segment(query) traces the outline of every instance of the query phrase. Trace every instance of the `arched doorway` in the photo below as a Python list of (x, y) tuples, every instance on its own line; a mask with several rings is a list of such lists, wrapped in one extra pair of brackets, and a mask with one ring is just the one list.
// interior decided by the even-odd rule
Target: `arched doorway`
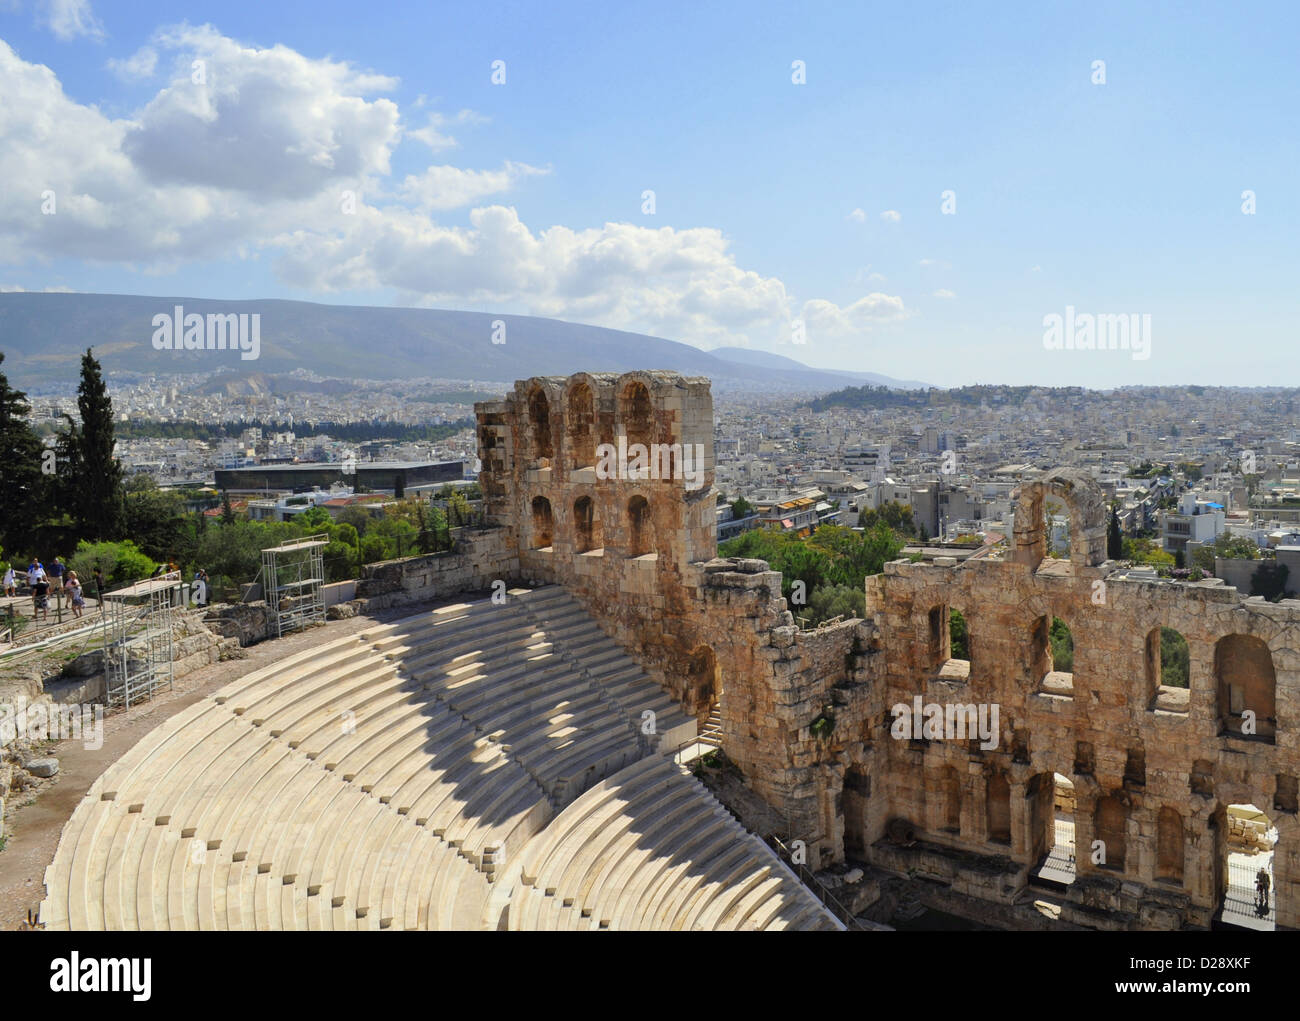
[(687, 702), (698, 707), (701, 720), (708, 721), (713, 720), (718, 714), (722, 692), (720, 672), (714, 652), (711, 648), (702, 645), (696, 647), (687, 660)]
[(1042, 773), (1032, 778), (1027, 787), (1031, 859), (1038, 862), (1030, 877), (1044, 885), (1059, 887), (1074, 883), (1076, 876), (1075, 813), (1076, 806), (1074, 785), (1069, 778), (1059, 773)]
[[(1274, 861), (1278, 839), (1278, 832), (1271, 818), (1254, 804), (1228, 804), (1215, 815), (1218, 846), (1216, 867), (1221, 907), (1219, 921), (1231, 926), (1270, 931), (1275, 930), (1277, 913)], [(1265, 878), (1265, 896), (1261, 897), (1257, 886), (1261, 873)]]
[(854, 765), (848, 768), (845, 774), (842, 795), (845, 849), (846, 855), (864, 858), (867, 848), (866, 824), (867, 820), (867, 802), (870, 795), (870, 777), (862, 767)]

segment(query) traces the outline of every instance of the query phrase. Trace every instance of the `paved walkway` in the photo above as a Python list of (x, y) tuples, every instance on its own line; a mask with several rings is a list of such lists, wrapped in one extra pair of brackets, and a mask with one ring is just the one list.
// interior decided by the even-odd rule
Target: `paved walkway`
[[(87, 594), (80, 622), (74, 617), (68, 600), (51, 594), (48, 603), (48, 616), (34, 618), (33, 602), (30, 593), (11, 598), (0, 596), (0, 632), (6, 629), (11, 607), (15, 616), (21, 615), (27, 622), (19, 636), (21, 645), (30, 644), (56, 632), (61, 627), (66, 630), (91, 623), (99, 617), (99, 603)], [(6, 644), (0, 643), (0, 652), (10, 647)]]

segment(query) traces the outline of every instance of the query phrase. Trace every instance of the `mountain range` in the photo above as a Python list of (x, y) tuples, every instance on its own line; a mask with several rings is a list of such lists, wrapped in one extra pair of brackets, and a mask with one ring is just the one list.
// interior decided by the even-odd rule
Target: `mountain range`
[[(302, 367), (321, 377), (344, 380), (424, 377), (506, 383), (533, 375), (565, 375), (577, 371), (626, 371), (634, 369), (664, 369), (710, 377), (718, 388), (787, 391), (831, 391), (856, 382), (911, 389), (927, 384), (867, 373), (811, 368), (791, 358), (746, 348), (723, 347), (708, 351), (662, 338), (546, 318), (434, 309), (334, 305), (273, 299), (234, 301), (214, 299), (56, 292), (12, 292), (0, 294), (0, 349), (6, 356), (3, 369), (13, 385), (26, 390), (76, 382), (81, 354), (91, 346), (107, 373), (234, 373), (232, 386), (245, 376), (283, 374)], [(260, 346), (257, 360), (243, 359), (239, 350), (157, 350), (153, 342), (157, 314), (173, 316), (178, 305), (186, 314), (260, 315)]]

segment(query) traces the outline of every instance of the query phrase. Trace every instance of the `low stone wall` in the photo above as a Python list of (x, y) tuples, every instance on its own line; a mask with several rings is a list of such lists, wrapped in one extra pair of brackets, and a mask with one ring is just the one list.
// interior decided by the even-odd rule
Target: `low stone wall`
[(211, 607), (204, 618), (204, 624), (211, 631), (226, 638), (234, 639), (241, 648), (264, 641), (269, 635), (269, 617), (267, 604), (262, 601), (229, 604), (222, 604)]
[(488, 590), (498, 581), (509, 585), (519, 577), (519, 563), (507, 546), (507, 533), (503, 528), (478, 531), (461, 529), (453, 532), (455, 547), (453, 551), (406, 558), (367, 565), (356, 585), (356, 600), (359, 611), (363, 613), (425, 602), (457, 593)]

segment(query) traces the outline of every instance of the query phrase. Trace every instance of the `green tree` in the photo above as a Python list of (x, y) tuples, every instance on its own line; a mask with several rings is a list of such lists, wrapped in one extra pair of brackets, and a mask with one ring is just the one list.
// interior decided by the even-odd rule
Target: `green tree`
[(68, 564), (87, 585), (93, 577), (93, 572), (96, 567), (103, 571), (107, 584), (111, 587), (119, 587), (150, 576), (158, 564), (143, 553), (130, 541), (115, 542), (111, 541), (91, 542), (83, 540), (78, 545)]
[(221, 504), (221, 523), (228, 526), (235, 523), (236, 518), (227, 492), (223, 489)]
[(1053, 662), (1053, 670), (1068, 673), (1073, 671), (1074, 659), (1074, 646), (1071, 632), (1065, 622), (1059, 618), (1053, 617), (1050, 629), (1049, 636)]
[(364, 537), (374, 518), (364, 507), (354, 505), (344, 508), (339, 514), (337, 520), (339, 524), (348, 524), (354, 527), (359, 537)]
[(125, 531), (145, 554), (158, 561), (174, 558), (183, 563), (192, 558), (194, 551), (190, 538), (191, 533), (187, 526), (184, 499), (178, 492), (161, 490), (149, 475), (136, 474), (126, 481), (124, 499)]
[(76, 488), (71, 497), (73, 516), (80, 534), (91, 539), (117, 539), (125, 535), (126, 523), (121, 465), (114, 456), (115, 443), (112, 406), (99, 364), (93, 356), (92, 349), (87, 349), (81, 363), (81, 379), (78, 391), (80, 422), (75, 441), (76, 463), (70, 476)]
[(1189, 650), (1185, 637), (1176, 630), (1162, 626), (1160, 635), (1161, 663), (1161, 684), (1169, 686), (1187, 688), (1189, 683)]
[(1107, 555), (1109, 559), (1114, 560), (1123, 559), (1123, 538), (1116, 507), (1112, 506), (1108, 529), (1107, 546)]
[(840, 585), (829, 585), (815, 589), (809, 598), (807, 608), (799, 615), (806, 617), (810, 625), (815, 625), (837, 616), (861, 618), (865, 617), (865, 592), (862, 588)]
[[(30, 409), (25, 393), (11, 387), (5, 375), (0, 371), (0, 507), (0, 544), (11, 550), (15, 557), (22, 556), (22, 550), (33, 543), (47, 497), (48, 489), (46, 478), (42, 473), (42, 444), (27, 420)], [(0, 351), (0, 365), (5, 355)]]
[(1262, 596), (1271, 602), (1279, 602), (1287, 593), (1286, 585), (1289, 567), (1274, 560), (1268, 560), (1261, 563), (1256, 569), (1251, 578), (1251, 596)]
[(754, 506), (743, 497), (737, 497), (731, 504), (731, 508), (734, 519), (741, 519), (750, 516), (754, 511)]
[(332, 519), (329, 513), (324, 507), (315, 506), (295, 517), (293, 522), (310, 531), (318, 531), (324, 529), (332, 523)]
[(970, 660), (968, 626), (963, 614), (953, 607), (950, 611), (950, 654), (952, 659)]
[(895, 531), (906, 537), (919, 537), (912, 506), (889, 500), (877, 509), (864, 509), (859, 515), (858, 526), (867, 529), (872, 528), (881, 520)]

